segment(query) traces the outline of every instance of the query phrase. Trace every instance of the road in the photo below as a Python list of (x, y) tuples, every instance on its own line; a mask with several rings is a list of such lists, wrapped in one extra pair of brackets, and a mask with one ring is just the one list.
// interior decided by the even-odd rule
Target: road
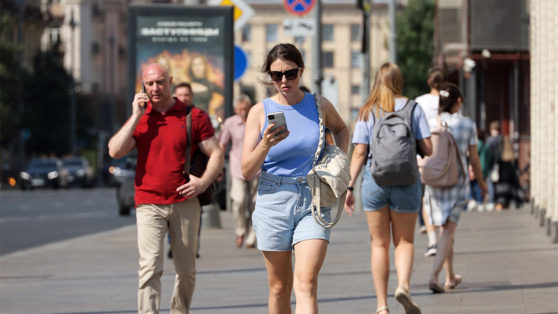
[(22, 191), (0, 191), (0, 255), (6, 254), (76, 237), (113, 229), (135, 223), (135, 217), (119, 217), (118, 210), (114, 188), (99, 188), (93, 189), (42, 190)]

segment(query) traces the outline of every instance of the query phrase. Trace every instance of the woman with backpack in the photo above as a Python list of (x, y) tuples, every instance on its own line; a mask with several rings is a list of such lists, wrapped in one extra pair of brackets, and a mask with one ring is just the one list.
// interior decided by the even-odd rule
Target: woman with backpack
[[(414, 240), (415, 226), (421, 202), (421, 183), (416, 162), (417, 147), (426, 155), (430, 155), (432, 151), (429, 128), (423, 110), (413, 101), (402, 96), (403, 84), (402, 74), (397, 65), (389, 62), (382, 65), (376, 77), (371, 95), (359, 112), (353, 138), (354, 148), (351, 163), (351, 179), (345, 203), (345, 209), (350, 216), (354, 209), (355, 197), (352, 189), (364, 164), (366, 164), (362, 186), (362, 199), (371, 237), (371, 265), (374, 284), (378, 302), (376, 313), (381, 314), (389, 313), (387, 305), (387, 293), (389, 274), (389, 248), (391, 240), (390, 226), (395, 247), (395, 263), (398, 279), (398, 287), (395, 292), (395, 297), (404, 307), (407, 313), (420, 313), (420, 309), (413, 301), (409, 292), (409, 288), (414, 256)], [(383, 163), (386, 149), (382, 149), (382, 154), (374, 152), (378, 144), (377, 135), (383, 131), (378, 129), (389, 115), (397, 115), (393, 121), (400, 120), (398, 125), (406, 127), (400, 130), (397, 126), (393, 126), (393, 132), (407, 135), (410, 130), (412, 141), (408, 152), (400, 151), (396, 157), (407, 156), (407, 163), (413, 170), (389, 176), (393, 178), (400, 176), (401, 185), (379, 183), (380, 175), (372, 176), (378, 173), (370, 165)], [(385, 125), (387, 129), (392, 126)]]
[[(437, 250), (429, 283), (429, 289), (436, 293), (442, 293), (446, 290), (455, 288), (462, 280), (462, 276), (455, 274), (453, 268), (453, 239), (461, 211), (467, 202), (469, 191), (469, 182), (465, 167), (468, 157), (479, 186), (483, 194), (487, 192), (487, 186), (484, 180), (477, 150), (477, 135), (476, 126), (473, 121), (459, 113), (463, 104), (463, 97), (458, 87), (454, 84), (448, 83), (440, 89), (439, 125), (447, 125), (448, 131), (452, 134), (458, 149), (460, 161), (459, 171), (457, 184), (449, 187), (438, 188), (427, 185), (425, 193), (425, 207), (434, 225), (441, 227)], [(445, 265), (446, 280), (443, 288), (438, 280), (441, 269)]]

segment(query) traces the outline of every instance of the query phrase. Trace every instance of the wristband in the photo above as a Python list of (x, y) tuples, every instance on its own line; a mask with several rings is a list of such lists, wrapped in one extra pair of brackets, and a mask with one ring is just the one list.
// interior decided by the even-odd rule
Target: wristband
[(354, 189), (354, 187), (347, 187), (348, 192), (349, 191), (353, 191)]

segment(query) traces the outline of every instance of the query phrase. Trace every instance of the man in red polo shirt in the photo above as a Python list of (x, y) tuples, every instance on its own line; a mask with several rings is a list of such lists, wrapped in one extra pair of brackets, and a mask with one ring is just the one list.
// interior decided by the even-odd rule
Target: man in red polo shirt
[(138, 247), (140, 255), (138, 307), (140, 313), (159, 313), (161, 286), (160, 278), (163, 271), (164, 241), (167, 230), (170, 234), (176, 274), (175, 285), (170, 307), (172, 313), (188, 313), (195, 286), (195, 265), (198, 239), (198, 232), (201, 210), (196, 196), (203, 192), (216, 178), (224, 162), (223, 155), (207, 114), (199, 109), (192, 108), (192, 155), (197, 148), (209, 157), (207, 168), (201, 179), (191, 175), (187, 183), (183, 175), (186, 143), (186, 104), (171, 96), (172, 77), (164, 66), (155, 63), (147, 66), (141, 76), (147, 92), (136, 94), (132, 103), (133, 113), (127, 122), (109, 141), (109, 154), (116, 159), (123, 157), (136, 147), (138, 152), (135, 182), (135, 194), (138, 240)]

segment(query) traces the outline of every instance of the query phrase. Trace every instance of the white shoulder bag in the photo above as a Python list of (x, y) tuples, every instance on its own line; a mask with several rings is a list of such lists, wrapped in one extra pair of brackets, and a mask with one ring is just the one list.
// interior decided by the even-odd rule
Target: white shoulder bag
[[(331, 228), (337, 223), (343, 210), (348, 185), (351, 179), (350, 170), (350, 162), (346, 154), (339, 148), (335, 145), (328, 145), (325, 141), (325, 127), (322, 114), (320, 99), (318, 95), (314, 94), (316, 104), (319, 116), (319, 125), (320, 131), (319, 144), (314, 158), (313, 167), (307, 175), (307, 179), (312, 195), (312, 214), (317, 223), (326, 228)], [(333, 211), (335, 201), (337, 204), (337, 213), (335, 219), (331, 222), (324, 221), (321, 215), (321, 207), (327, 207), (331, 206)], [(319, 159), (322, 146), (324, 147), (321, 159)]]

